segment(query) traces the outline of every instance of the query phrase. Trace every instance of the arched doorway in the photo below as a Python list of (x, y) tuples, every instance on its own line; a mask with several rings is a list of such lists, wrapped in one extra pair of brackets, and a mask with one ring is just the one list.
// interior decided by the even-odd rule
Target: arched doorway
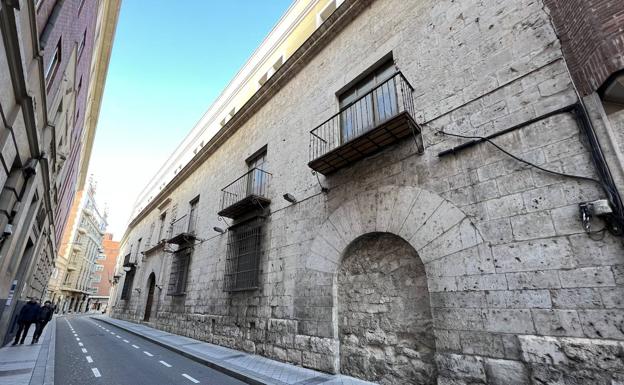
[(144, 316), (144, 321), (149, 321), (151, 314), (153, 300), (155, 287), (155, 275), (152, 271), (148, 279), (148, 286), (147, 297)]
[(354, 240), (347, 248), (337, 274), (338, 325), (340, 372), (360, 378), (385, 384), (435, 384), (437, 376), (435, 362), (435, 341), (425, 267), (413, 247), (400, 237), (389, 233), (369, 233)]

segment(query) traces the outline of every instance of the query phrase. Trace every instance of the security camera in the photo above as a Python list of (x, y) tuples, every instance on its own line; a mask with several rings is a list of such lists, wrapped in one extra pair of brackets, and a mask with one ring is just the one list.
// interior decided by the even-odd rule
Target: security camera
[(12, 228), (12, 224), (7, 224), (4, 229), (3, 232), (3, 236), (6, 237), (11, 236), (13, 232)]

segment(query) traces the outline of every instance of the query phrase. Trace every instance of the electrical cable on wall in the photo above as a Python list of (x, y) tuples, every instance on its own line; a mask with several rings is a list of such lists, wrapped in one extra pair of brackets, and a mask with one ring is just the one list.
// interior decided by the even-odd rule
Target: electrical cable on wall
[[(442, 130), (436, 131), (444, 135), (467, 139), (478, 139), (486, 142), (494, 146), (494, 147), (508, 156), (520, 162), (544, 172), (559, 176), (581, 180), (589, 181), (600, 185), (607, 195), (610, 202), (616, 202), (615, 197), (617, 192), (613, 191), (609, 185), (597, 179), (578, 175), (564, 173), (544, 168), (531, 162), (521, 158), (509, 152), (486, 137), (474, 135), (465, 135), (446, 132)], [(605, 217), (604, 219), (608, 226), (607, 227), (612, 234), (620, 236), (624, 234), (624, 216), (618, 205), (615, 205), (616, 212), (613, 219)], [(589, 235), (591, 232), (586, 228)]]

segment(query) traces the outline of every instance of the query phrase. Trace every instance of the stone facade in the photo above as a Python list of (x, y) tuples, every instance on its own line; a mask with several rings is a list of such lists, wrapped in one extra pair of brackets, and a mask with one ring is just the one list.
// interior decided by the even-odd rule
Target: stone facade
[[(305, 61), (272, 96), (246, 118), (204, 150), (131, 224), (122, 241), (122, 253), (137, 265), (129, 298), (115, 300), (113, 315), (138, 322), (144, 319), (150, 275), (156, 279), (150, 326), (327, 372), (343, 372), (387, 384), (434, 383), (449, 385), (486, 384), (562, 384), (617, 383), (624, 373), (619, 353), (624, 346), (622, 294), (624, 257), (622, 239), (609, 233), (600, 219), (592, 220), (593, 234), (586, 234), (579, 220), (579, 203), (605, 197), (599, 183), (551, 174), (511, 158), (487, 142), (446, 157), (437, 154), (466, 141), (440, 134), (487, 135), (515, 126), (579, 101), (547, 9), (541, 0), (429, 1), (380, 0), (368, 2), (346, 1), (341, 10), (365, 3), (360, 13), (328, 21), (345, 24)], [(410, 137), (325, 177), (311, 174), (305, 156), (309, 147), (309, 131), (338, 111), (337, 94), (389, 54), (414, 89), (415, 117), (422, 127), (425, 152)], [(212, 230), (225, 225), (218, 219), (220, 189), (247, 171), (244, 160), (267, 144), (265, 170), (272, 174), (265, 211), (258, 289), (231, 293), (223, 290), (229, 238)], [(598, 179), (585, 135), (572, 113), (564, 112), (543, 118), (493, 139), (498, 146), (542, 168)], [(197, 222), (184, 295), (167, 295), (174, 246), (159, 244), (155, 235), (161, 215), (185, 214), (198, 195)], [(401, 323), (383, 323), (385, 312), (404, 313)], [(281, 199), (286, 192), (297, 198), (296, 204)], [(360, 271), (371, 279), (355, 278)]]

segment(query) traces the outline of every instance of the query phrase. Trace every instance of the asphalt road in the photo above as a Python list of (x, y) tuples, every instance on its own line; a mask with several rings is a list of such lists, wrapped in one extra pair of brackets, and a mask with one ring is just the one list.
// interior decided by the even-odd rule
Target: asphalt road
[(93, 320), (83, 316), (66, 316), (57, 319), (56, 349), (55, 356), (55, 383), (63, 385), (96, 385), (100, 384), (115, 385), (170, 385), (185, 384), (244, 385), (245, 383), (224, 374), (111, 325)]

